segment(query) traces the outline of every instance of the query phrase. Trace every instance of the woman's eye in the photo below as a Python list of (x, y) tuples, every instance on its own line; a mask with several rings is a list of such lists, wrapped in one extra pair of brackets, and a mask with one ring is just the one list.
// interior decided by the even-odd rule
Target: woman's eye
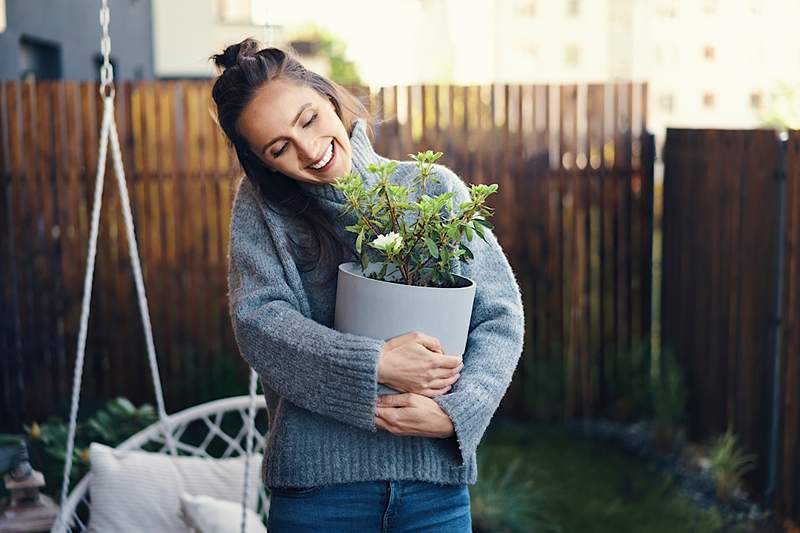
[[(283, 145), (279, 151), (270, 153), (274, 159), (275, 158), (279, 157), (285, 150), (288, 144), (288, 143)], [(309, 126), (317, 119), (318, 115), (317, 113), (314, 113), (307, 123), (303, 126), (304, 128)]]
[(317, 113), (314, 113), (310, 119), (304, 126), (305, 127), (307, 127), (313, 123), (317, 118)]

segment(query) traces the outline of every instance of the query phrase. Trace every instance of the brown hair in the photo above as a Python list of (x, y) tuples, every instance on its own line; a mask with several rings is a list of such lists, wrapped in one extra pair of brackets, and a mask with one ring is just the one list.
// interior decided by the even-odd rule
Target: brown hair
[[(277, 79), (289, 80), (309, 87), (331, 101), (347, 132), (351, 132), (356, 118), (365, 119), (368, 131), (372, 131), (372, 121), (364, 105), (349, 91), (331, 80), (307, 69), (288, 51), (275, 47), (260, 48), (259, 42), (249, 36), (239, 43), (226, 47), (223, 53), (209, 56), (221, 72), (213, 84), (212, 96), (216, 106), (216, 120), (233, 149), (246, 175), (265, 199), (268, 207), (278, 213), (278, 205), (285, 210), (281, 214), (297, 222), (300, 233), (304, 231), (313, 238), (314, 244), (303, 244), (301, 239), (296, 240), (289, 234), (292, 255), (302, 271), (309, 271), (321, 266), (334, 267), (343, 260), (343, 248), (347, 245), (336, 234), (333, 220), (321, 208), (316, 198), (307, 195), (294, 179), (266, 167), (256, 154), (252, 152), (248, 143), (238, 130), (237, 124), (243, 110), (263, 85)], [(336, 275), (336, 268), (331, 268), (330, 275), (321, 281), (328, 282)]]

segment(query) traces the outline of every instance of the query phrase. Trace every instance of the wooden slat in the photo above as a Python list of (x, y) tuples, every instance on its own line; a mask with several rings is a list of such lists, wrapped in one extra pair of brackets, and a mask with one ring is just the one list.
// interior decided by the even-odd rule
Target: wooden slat
[(790, 135), (787, 146), (787, 165), (785, 205), (786, 226), (784, 273), (785, 277), (781, 338), (782, 382), (781, 423), (782, 433), (779, 451), (776, 508), (779, 513), (800, 522), (800, 456), (797, 452), (800, 447), (800, 131), (793, 131)]

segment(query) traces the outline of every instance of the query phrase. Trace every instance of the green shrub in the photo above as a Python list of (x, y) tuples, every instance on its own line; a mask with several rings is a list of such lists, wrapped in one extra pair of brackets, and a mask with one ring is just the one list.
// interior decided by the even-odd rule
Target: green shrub
[[(76, 426), (75, 441), (70, 478), (73, 482), (77, 481), (88, 471), (89, 463), (88, 445), (92, 442), (99, 442), (113, 447), (118, 445), (132, 435), (155, 422), (157, 417), (153, 407), (147, 404), (137, 408), (128, 400), (120, 397), (109, 401), (106, 405), (84, 421), (80, 421)], [(46, 482), (45, 493), (54, 496), (60, 491), (67, 448), (68, 426), (63, 419), (53, 416), (41, 424), (35, 423), (24, 427), (28, 437), (32, 466), (44, 474)]]
[(671, 350), (667, 349), (663, 354), (663, 361), (661, 374), (655, 378), (653, 389), (653, 410), (658, 431), (671, 434), (683, 425), (687, 399), (686, 387), (681, 368)]
[(737, 439), (730, 426), (725, 434), (717, 437), (712, 443), (709, 450), (710, 471), (716, 485), (717, 496), (724, 501), (729, 500), (738, 488), (742, 486), (742, 476), (755, 467), (756, 455), (744, 453), (737, 443)]
[[(534, 483), (534, 472), (529, 468), (523, 468), (521, 458), (515, 453), (515, 448), (496, 446), (489, 452), (478, 453), (478, 482), (470, 487), (471, 509), (474, 532), (510, 533), (534, 531), (549, 532), (557, 532), (561, 530), (547, 519), (543, 511), (543, 493)], [(508, 458), (512, 455), (517, 455), (510, 462)]]

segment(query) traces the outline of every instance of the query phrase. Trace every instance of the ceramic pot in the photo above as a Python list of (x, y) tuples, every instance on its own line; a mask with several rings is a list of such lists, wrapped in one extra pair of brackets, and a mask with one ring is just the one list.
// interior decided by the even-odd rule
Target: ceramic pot
[[(339, 331), (385, 340), (417, 330), (437, 338), (448, 355), (463, 355), (466, 346), (476, 287), (474, 280), (458, 275), (454, 275), (459, 286), (446, 288), (413, 286), (369, 278), (362, 273), (361, 265), (356, 262), (339, 264), (334, 326)], [(378, 394), (395, 394), (399, 392), (379, 383)]]

